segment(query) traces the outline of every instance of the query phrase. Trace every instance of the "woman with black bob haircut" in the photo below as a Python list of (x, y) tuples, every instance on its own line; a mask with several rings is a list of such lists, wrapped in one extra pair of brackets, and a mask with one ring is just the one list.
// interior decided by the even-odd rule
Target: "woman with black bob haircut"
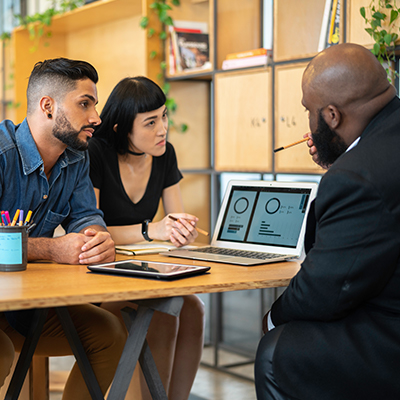
[[(197, 238), (196, 224), (199, 218), (184, 212), (179, 183), (183, 177), (178, 168), (174, 147), (166, 140), (168, 128), (168, 113), (165, 105), (166, 97), (158, 85), (146, 77), (139, 76), (122, 79), (113, 89), (100, 116), (102, 123), (96, 130), (89, 142), (89, 148), (91, 167), (90, 175), (94, 186), (98, 207), (104, 212), (104, 219), (116, 245), (130, 244), (142, 241), (168, 240), (177, 247), (191, 243)], [(200, 361), (203, 344), (204, 324), (204, 306), (198, 296), (184, 296), (184, 304), (179, 318), (156, 312), (153, 317), (147, 338), (159, 372), (169, 398), (176, 400), (188, 398)], [(132, 307), (131, 303), (114, 302), (101, 305), (121, 318), (120, 310), (126, 306)], [(160, 202), (162, 198), (165, 217), (159, 221), (152, 223)], [(142, 399), (151, 399), (145, 381), (141, 379)], [(177, 221), (172, 220), (169, 215), (173, 216)]]

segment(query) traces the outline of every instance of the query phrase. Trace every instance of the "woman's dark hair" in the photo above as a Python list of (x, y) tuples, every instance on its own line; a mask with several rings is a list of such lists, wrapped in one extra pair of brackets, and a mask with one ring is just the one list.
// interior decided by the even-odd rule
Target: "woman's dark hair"
[[(163, 106), (166, 101), (166, 96), (160, 87), (154, 81), (142, 76), (125, 78), (116, 85), (109, 96), (100, 116), (102, 123), (95, 131), (94, 137), (100, 138), (105, 141), (120, 154), (125, 154), (129, 148), (128, 134), (132, 131), (133, 123), (138, 113), (150, 112)], [(116, 124), (118, 125), (115, 133), (113, 128)]]

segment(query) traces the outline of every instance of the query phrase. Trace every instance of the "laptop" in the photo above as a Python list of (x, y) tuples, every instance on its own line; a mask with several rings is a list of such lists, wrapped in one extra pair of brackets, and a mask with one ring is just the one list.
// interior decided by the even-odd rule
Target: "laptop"
[(299, 258), (302, 254), (307, 216), (311, 202), (316, 197), (318, 183), (311, 183), (264, 181), (239, 181), (233, 180), (228, 183), (210, 246), (200, 247), (193, 249), (175, 249), (161, 254), (169, 256), (249, 266)]

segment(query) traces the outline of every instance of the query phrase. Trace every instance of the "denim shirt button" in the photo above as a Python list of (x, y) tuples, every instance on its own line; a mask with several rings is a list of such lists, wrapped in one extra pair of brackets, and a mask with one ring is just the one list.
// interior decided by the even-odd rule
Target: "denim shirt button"
[(48, 197), (48, 195), (43, 195), (43, 199), (46, 200)]

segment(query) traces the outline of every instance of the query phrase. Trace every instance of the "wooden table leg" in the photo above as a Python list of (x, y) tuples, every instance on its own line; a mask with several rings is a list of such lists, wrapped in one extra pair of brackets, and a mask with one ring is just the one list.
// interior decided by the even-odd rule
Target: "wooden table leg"
[(119, 400), (125, 398), (137, 361), (139, 361), (153, 400), (167, 400), (167, 395), (163, 386), (150, 350), (146, 341), (146, 336), (154, 311), (160, 311), (178, 317), (183, 303), (183, 297), (176, 297), (172, 298), (158, 299), (135, 301), (133, 303), (138, 304), (138, 310), (128, 308), (123, 310), (123, 315), (129, 334), (108, 396), (108, 400)]
[(32, 358), (41, 334), (48, 313), (48, 309), (35, 309), (31, 324), (23, 346), (13, 375), (4, 400), (17, 400), (18, 398), (27, 373), (31, 364)]
[(105, 400), (101, 390), (91, 365), (88, 359), (85, 351), (67, 308), (68, 307), (57, 307), (56, 311), (65, 334), (68, 340), (84, 379), (90, 393), (92, 399), (99, 400)]

